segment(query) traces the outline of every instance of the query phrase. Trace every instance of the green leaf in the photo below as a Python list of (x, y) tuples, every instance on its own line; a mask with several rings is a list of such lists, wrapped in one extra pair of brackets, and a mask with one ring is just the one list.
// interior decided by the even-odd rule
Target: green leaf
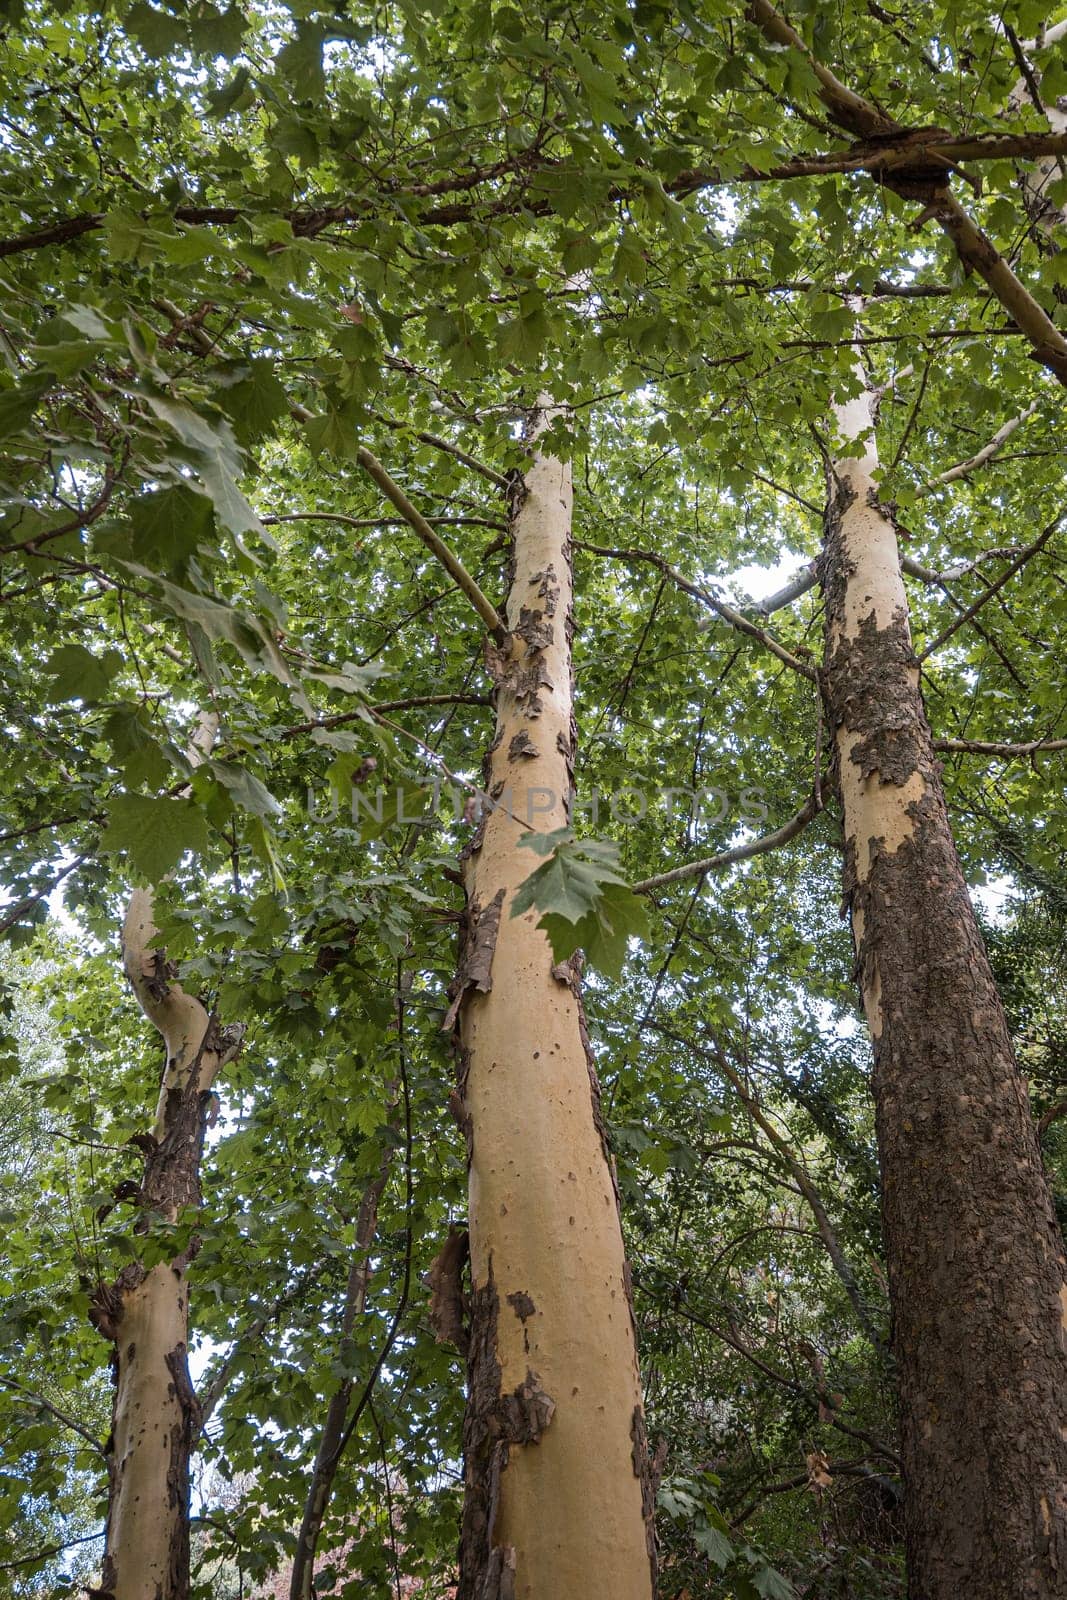
[(266, 670), (285, 684), (293, 683), (292, 677), (271, 632), (254, 617), (218, 600), (185, 588), (160, 577), (136, 563), (122, 560), (118, 564), (140, 576), (152, 578), (160, 591), (162, 604), (174, 615), (193, 625), (211, 640), (228, 642), (236, 648), (246, 662), (258, 670)]
[(317, 23), (299, 21), (295, 38), (278, 52), (276, 62), (278, 70), (291, 84), (299, 97), (312, 100), (321, 95), (324, 85), (322, 60), (323, 30)]
[(171, 571), (181, 566), (203, 540), (210, 540), (213, 529), (212, 500), (183, 486), (142, 495), (129, 504), (132, 532), (130, 548), (135, 559), (152, 568)]
[(751, 1579), (754, 1587), (763, 1600), (797, 1600), (795, 1588), (783, 1575), (769, 1565), (762, 1565), (752, 1572)]
[(269, 136), (271, 147), (281, 155), (294, 157), (302, 167), (313, 166), (320, 158), (319, 143), (315, 133), (308, 123), (293, 115), (278, 117)]
[(380, 663), (371, 663), (363, 667), (350, 661), (344, 663), (339, 671), (329, 671), (318, 669), (311, 669), (307, 674), (309, 680), (349, 693), (363, 696), (381, 678), (383, 669)]
[(243, 810), (261, 817), (282, 815), (282, 807), (261, 781), (246, 769), (232, 762), (215, 760), (210, 763), (210, 772), (227, 789), (235, 803)]
[(109, 820), (101, 841), (101, 848), (106, 852), (125, 851), (136, 871), (150, 882), (158, 883), (176, 866), (187, 851), (205, 853), (209, 845), (208, 829), (202, 814), (192, 801), (184, 799), (156, 798), (130, 794), (119, 794), (109, 803)]
[(237, 106), (250, 82), (251, 75), (247, 66), (241, 65), (237, 70), (233, 78), (219, 88), (210, 90), (206, 97), (212, 117), (222, 118)]
[(59, 647), (48, 659), (46, 670), (54, 680), (50, 689), (50, 699), (58, 701), (77, 699), (90, 703), (105, 698), (112, 679), (122, 665), (122, 655), (116, 650), (109, 650), (100, 658), (81, 645), (73, 642)]
[(255, 856), (267, 867), (274, 890), (279, 894), (285, 894), (285, 881), (275, 844), (274, 836), (262, 817), (252, 815), (249, 819), (245, 829), (245, 835)]
[(618, 848), (612, 841), (576, 840), (568, 828), (546, 835), (526, 834), (519, 843), (544, 855), (549, 849), (548, 859), (521, 884), (512, 899), (511, 916), (518, 916), (534, 908), (542, 913), (538, 924), (548, 935), (556, 961), (561, 963), (581, 947), (590, 963), (614, 978), (620, 976), (630, 937), (647, 938), (649, 931), (645, 903), (632, 892), (618, 871)]
[(711, 1523), (704, 1514), (698, 1514), (693, 1529), (694, 1542), (722, 1571), (735, 1556), (735, 1547), (725, 1533)]
[(186, 24), (174, 16), (160, 10), (140, 0), (125, 12), (125, 24), (136, 38), (150, 59), (160, 60), (172, 55), (175, 50), (187, 44), (188, 36)]
[(21, 385), (0, 392), (0, 441), (27, 428), (33, 417), (41, 398), (53, 384), (51, 378), (46, 376), (33, 376)]
[(209, 418), (186, 403), (150, 389), (145, 397), (152, 410), (175, 434), (188, 451), (214, 504), (220, 524), (236, 536), (249, 531), (265, 538), (265, 530), (235, 481), (243, 470), (242, 454), (230, 422), (224, 418)]
[(289, 398), (285, 389), (276, 376), (273, 363), (266, 359), (257, 359), (248, 364), (247, 375), (221, 393), (218, 401), (233, 422), (236, 435), (241, 444), (249, 445), (269, 433), (278, 419), (288, 414)]
[(144, 712), (140, 706), (121, 706), (111, 713), (104, 727), (104, 734), (111, 744), (116, 760), (121, 764), (126, 783), (132, 787), (143, 784), (156, 788), (164, 783), (171, 768), (165, 753), (146, 725)]

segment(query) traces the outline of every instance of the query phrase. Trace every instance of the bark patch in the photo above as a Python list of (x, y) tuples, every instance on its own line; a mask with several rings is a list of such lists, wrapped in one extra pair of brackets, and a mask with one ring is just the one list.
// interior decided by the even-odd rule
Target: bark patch
[(554, 564), (550, 562), (542, 574), (538, 575), (537, 579), (530, 582), (539, 581), (538, 596), (543, 600), (545, 615), (550, 618), (554, 616), (557, 608), (560, 589)]
[(554, 636), (552, 620), (540, 609), (521, 607), (519, 620), (513, 632), (525, 642), (531, 651), (548, 649), (552, 644)]
[(445, 1243), (431, 1264), (426, 1281), (431, 1292), (430, 1317), (437, 1343), (450, 1342), (466, 1357), (469, 1343), (466, 1325), (467, 1304), (463, 1289), (463, 1272), (469, 1253), (469, 1237), (466, 1230), (452, 1227)]
[(509, 744), (507, 757), (508, 761), (512, 762), (520, 758), (536, 758), (539, 753), (528, 732), (524, 728), (514, 735)]
[[(847, 817), (845, 900), (861, 933), (856, 968), (866, 999), (877, 993), (881, 1027), (873, 1037), (876, 1119), (905, 1477), (905, 1530), (910, 1586), (915, 1595), (985, 1594), (1036, 1597), (1060, 1593), (1067, 1564), (1067, 1441), (1058, 1425), (1067, 1373), (1058, 1302), (1067, 1269), (1026, 1092), (957, 854), (903, 610), (881, 628), (866, 617), (851, 640), (843, 638), (849, 587), (857, 580), (846, 558), (840, 520), (849, 496), (840, 488), (827, 509), (824, 569), (828, 653), (823, 679), (827, 710), (841, 739), (841, 760), (898, 787), (920, 776), (920, 794), (906, 807), (912, 830), (891, 849), (880, 838), (854, 840), (856, 819)], [(863, 881), (857, 881), (855, 841), (868, 852)]]
[(460, 1006), (468, 990), (472, 988), (482, 993), (489, 993), (492, 987), (491, 968), (500, 922), (505, 891), (502, 887), (483, 909), (476, 898), (472, 900), (465, 913), (465, 934), (463, 950), (458, 969), (448, 991), (451, 1001), (442, 1027), (448, 1032), (454, 1027)]
[(525, 1291), (515, 1291), (507, 1296), (508, 1303), (512, 1306), (516, 1314), (523, 1323), (536, 1313), (536, 1306), (531, 1296)]
[(918, 736), (914, 674), (918, 666), (905, 614), (899, 611), (888, 625), (879, 629), (873, 614), (861, 622), (856, 638), (838, 641), (825, 671), (828, 707), (835, 728), (844, 727), (850, 742), (849, 759), (866, 778), (877, 771), (881, 781), (903, 787), (917, 770), (923, 753)]
[(537, 718), (543, 709), (540, 694), (541, 689), (552, 689), (554, 685), (549, 675), (543, 655), (539, 651), (530, 656), (524, 664), (513, 663), (505, 686), (528, 718)]
[(525, 1380), (507, 1395), (501, 1393), (501, 1370), (497, 1356), (499, 1301), (491, 1265), (486, 1283), (471, 1292), (471, 1329), (468, 1362), (468, 1397), (464, 1423), (464, 1470), (465, 1488), (457, 1600), (512, 1600), (515, 1581), (515, 1552), (511, 1546), (495, 1546), (493, 1536), (499, 1502), (500, 1484), (512, 1446), (537, 1444), (554, 1416), (555, 1402), (545, 1393), (536, 1374), (528, 1370)]
[(642, 1408), (638, 1404), (634, 1409), (631, 1422), (632, 1458), (634, 1474), (638, 1479), (641, 1487), (642, 1509), (652, 1582), (652, 1593), (656, 1592), (658, 1569), (658, 1557), (655, 1528), (656, 1484), (650, 1456), (647, 1433)]
[[(448, 1100), (448, 1107), (458, 1128), (464, 1137), (468, 1167), (473, 1153), (473, 1121), (465, 1106), (461, 1089), (454, 1089), (450, 1093)], [(461, 1083), (465, 1085), (469, 1065), (461, 1065), (460, 1070)]]
[(171, 1385), (180, 1409), (180, 1420), (170, 1429), (167, 1490), (170, 1507), (174, 1513), (168, 1555), (169, 1583), (166, 1593), (175, 1600), (186, 1600), (189, 1592), (190, 1542), (189, 1463), (194, 1443), (200, 1432), (201, 1410), (189, 1375), (187, 1346), (181, 1343), (165, 1356), (166, 1367), (171, 1377)]

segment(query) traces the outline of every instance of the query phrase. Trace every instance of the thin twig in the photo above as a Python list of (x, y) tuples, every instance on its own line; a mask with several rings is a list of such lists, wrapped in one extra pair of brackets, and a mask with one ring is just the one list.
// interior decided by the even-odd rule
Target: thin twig
[(710, 609), (736, 630), (758, 641), (788, 667), (813, 682), (818, 682), (815, 669), (795, 656), (766, 631), (744, 616), (728, 603), (700, 585), (685, 578), (662, 557), (652, 552), (631, 548), (617, 549), (575, 539), (573, 547), (599, 556), (625, 561), (647, 562), (666, 576), (677, 587)]
[(991, 599), (1049, 540), (1059, 527), (1066, 513), (1062, 510), (1033, 542), (1022, 551), (1000, 576), (972, 605), (965, 610), (924, 649), (918, 657), (920, 664), (945, 643)]
[(103, 1455), (104, 1448), (101, 1442), (90, 1430), (42, 1396), (5, 1376), (0, 1376), (0, 1385), (23, 1398), (28, 1404), (51, 1415), (58, 1421), (77, 1434), (99, 1454)]

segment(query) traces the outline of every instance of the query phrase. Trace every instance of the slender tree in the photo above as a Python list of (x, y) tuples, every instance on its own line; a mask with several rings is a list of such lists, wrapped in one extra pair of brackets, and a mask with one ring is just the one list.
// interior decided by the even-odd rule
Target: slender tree
[[(189, 1250), (148, 1268), (133, 1263), (95, 1294), (94, 1324), (114, 1345), (114, 1409), (108, 1450), (109, 1502), (102, 1589), (117, 1600), (182, 1600), (189, 1592), (189, 1461), (199, 1430), (199, 1410), (188, 1368), (189, 1307), (186, 1274)], [(160, 1029), (167, 1052), (166, 1071), (153, 1132), (144, 1136), (147, 1158), (137, 1203), (166, 1223), (175, 1224), (199, 1199), (199, 1164), (213, 1081), (236, 1047), (224, 1039), (202, 1004), (164, 976), (159, 953), (149, 947), (155, 933), (148, 891), (136, 891), (123, 935), (125, 966), (146, 1013)]]
[[(354, 1383), (347, 1371), (329, 1400), (311, 1472), (290, 1579), (290, 1600), (313, 1600), (315, 1563), (321, 1532), (345, 1444), (345, 1434)], [(388, 1177), (389, 1163), (386, 1155), (378, 1174), (361, 1196), (355, 1227), (355, 1248), (348, 1274), (340, 1322), (339, 1360), (350, 1365), (353, 1355), (353, 1334), (356, 1322), (365, 1309), (371, 1267), (370, 1258), (382, 1193)]]
[[(200, 1431), (200, 1411), (188, 1366), (189, 1314), (188, 1267), (196, 1248), (196, 1238), (147, 1269), (138, 1259), (127, 1264), (112, 1283), (97, 1288), (90, 1315), (96, 1327), (113, 1345), (113, 1428), (108, 1443), (108, 1511), (101, 1591), (115, 1600), (184, 1600), (189, 1593), (189, 1461)], [(182, 989), (157, 942), (153, 888), (138, 888), (131, 895), (122, 932), (123, 967), (143, 1011), (162, 1036), (166, 1054), (153, 1130), (136, 1137), (145, 1157), (142, 1180), (133, 1194), (119, 1193), (139, 1207), (138, 1231), (146, 1231), (153, 1221), (174, 1227), (200, 1202), (200, 1164), (217, 1074), (239, 1051), (243, 1029), (221, 1027), (199, 998)], [(189, 754), (200, 760), (215, 737), (217, 718), (203, 716)]]

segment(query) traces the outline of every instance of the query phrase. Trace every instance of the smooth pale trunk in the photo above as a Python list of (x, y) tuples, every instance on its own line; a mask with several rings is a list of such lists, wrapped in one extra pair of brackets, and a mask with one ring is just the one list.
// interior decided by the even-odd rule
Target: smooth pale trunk
[(513, 920), (509, 902), (539, 859), (518, 843), (526, 830), (551, 831), (569, 820), (574, 743), (570, 646), (572, 591), (570, 536), (572, 490), (569, 466), (538, 454), (511, 502), (514, 567), (504, 647), (489, 654), (496, 685), (497, 731), (487, 762), (487, 789), (498, 799), (464, 860), (469, 932), (456, 983), (460, 1056), (460, 1112), (470, 1151), (471, 1334), (465, 1447), (466, 1491), (459, 1594), (462, 1600), (590, 1600), (649, 1600), (653, 1588), (649, 1479), (632, 1313), (612, 1161), (602, 1131), (595, 1074), (585, 1029), (577, 962), (558, 969), (534, 912)]
[(845, 824), (845, 894), (851, 913), (859, 979), (874, 1050), (874, 1086), (906, 1489), (906, 1540), (911, 1600), (1050, 1600), (1067, 1592), (1067, 1294), (1062, 1241), (1050, 1201), (1030, 1108), (953, 842), (910, 639), (907, 605), (893, 521), (878, 503), (874, 396), (867, 392), (837, 410), (838, 431), (848, 440), (867, 439), (864, 456), (834, 463), (822, 571), (826, 600), (825, 699), (834, 737)]

